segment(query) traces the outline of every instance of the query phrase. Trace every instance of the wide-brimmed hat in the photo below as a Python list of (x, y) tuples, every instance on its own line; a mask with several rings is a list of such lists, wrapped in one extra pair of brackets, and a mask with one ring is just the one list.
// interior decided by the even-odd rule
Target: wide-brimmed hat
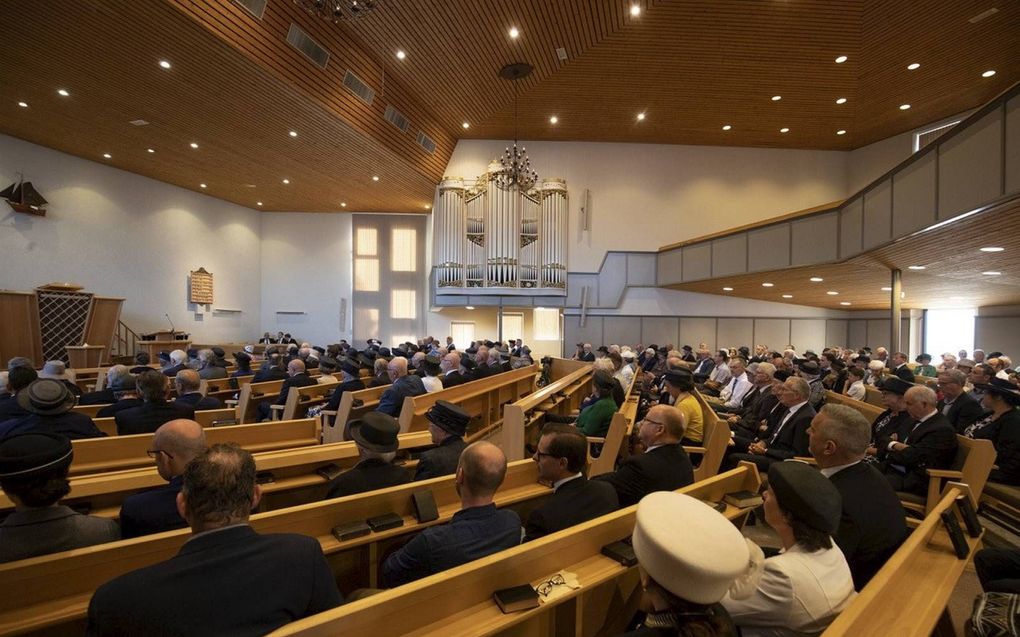
[(73, 458), (73, 448), (69, 439), (57, 434), (38, 432), (30, 432), (10, 436), (0, 441), (0, 478), (21, 481), (30, 480), (41, 475), (60, 471), (69, 466)]
[(76, 398), (67, 386), (59, 380), (51, 379), (37, 379), (17, 394), (18, 404), (24, 409), (32, 413), (42, 415), (54, 415), (64, 413), (70, 410), (76, 404)]
[(906, 381), (896, 376), (889, 376), (881, 381), (878, 386), (880, 390), (884, 392), (886, 391), (900, 395), (904, 395), (911, 388), (915, 386), (915, 384)]
[(915, 358), (915, 362), (921, 363), (921, 362), (925, 360), (929, 362), (933, 359), (931, 355), (926, 353), (922, 353)]
[(341, 370), (353, 376), (358, 377), (360, 373), (360, 361), (344, 357), (339, 364)]
[(1020, 405), (1020, 389), (1007, 380), (996, 377), (992, 377), (988, 383), (976, 383), (975, 387), (984, 391), (998, 395), (1002, 397), (1008, 402), (1013, 405)]
[(46, 362), (38, 375), (41, 379), (74, 380), (74, 375), (72, 371), (67, 370), (65, 363), (59, 360), (52, 360)]
[(365, 414), (361, 419), (349, 422), (349, 435), (358, 445), (370, 451), (381, 453), (388, 453), (396, 451), (399, 446), (398, 437), (400, 426), (395, 418), (382, 412), (372, 411)]
[(470, 414), (460, 407), (447, 401), (439, 400), (425, 414), (427, 420), (452, 435), (463, 437), (471, 418)]
[(804, 359), (797, 364), (798, 369), (808, 375), (818, 375), (820, 372), (820, 366), (815, 361)]

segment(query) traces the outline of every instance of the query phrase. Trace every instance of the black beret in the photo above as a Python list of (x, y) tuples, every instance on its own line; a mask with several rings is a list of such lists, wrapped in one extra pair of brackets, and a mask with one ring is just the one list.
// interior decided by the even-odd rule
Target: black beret
[(469, 413), (464, 410), (460, 407), (447, 401), (439, 400), (426, 413), (426, 419), (440, 428), (454, 436), (463, 437), (471, 418)]
[(403, 348), (397, 347), (392, 349), (393, 355), (398, 357), (409, 358), (408, 351)]
[(663, 376), (666, 382), (669, 382), (673, 384), (688, 383), (694, 383), (694, 378), (693, 374), (690, 370), (683, 368), (674, 368), (666, 371)]
[(882, 391), (886, 391), (904, 396), (905, 392), (916, 385), (906, 381), (896, 376), (890, 376), (881, 381), (879, 389)]
[(487, 340), (483, 342), (486, 347), (491, 349), (494, 345), (493, 341)]
[(314, 346), (311, 348), (320, 354), (324, 354), (326, 353), (326, 349), (320, 346)]
[(686, 351), (693, 351), (693, 350), (692, 346), (688, 345), (683, 345), (682, 349)]
[(341, 370), (355, 377), (358, 377), (360, 372), (360, 361), (349, 358), (345, 358), (340, 361), (339, 366)]
[(225, 350), (221, 347), (215, 346), (210, 349), (216, 357), (221, 358), (225, 358)]
[(370, 357), (370, 356), (363, 352), (358, 354), (357, 360), (360, 365), (368, 369), (374, 369), (374, 358)]
[(236, 352), (232, 355), (236, 361), (244, 361), (249, 362), (253, 359), (248, 353), (244, 352)]
[(799, 461), (774, 462), (770, 467), (768, 473), (769, 484), (776, 496), (779, 507), (816, 530), (831, 534), (837, 530), (842, 513), (842, 502), (840, 493), (830, 480), (814, 467)]
[(477, 348), (470, 347), (463, 352), (466, 354), (473, 355), (477, 353)]
[(73, 457), (73, 448), (69, 439), (59, 434), (41, 433), (15, 434), (0, 441), (0, 478), (11, 480), (28, 480), (49, 473), (60, 473), (69, 466)]
[(436, 354), (430, 354), (425, 357), (425, 362), (434, 365), (440, 365), (441, 360)]
[(169, 352), (165, 351), (160, 351), (157, 356), (159, 360), (166, 362), (170, 362), (170, 356)]

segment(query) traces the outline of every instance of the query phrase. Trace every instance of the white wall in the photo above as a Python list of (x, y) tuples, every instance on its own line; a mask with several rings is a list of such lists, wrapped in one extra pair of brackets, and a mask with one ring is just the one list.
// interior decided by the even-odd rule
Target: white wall
[[(0, 134), (0, 188), (8, 186), (22, 171), (49, 202), (46, 218), (13, 212), (5, 202), (0, 203), (0, 288), (26, 291), (53, 281), (68, 281), (82, 285), (87, 292), (126, 299), (120, 320), (139, 333), (167, 326), (163, 313), (169, 313), (177, 329), (190, 332), (194, 342), (228, 341), (254, 333), (259, 327), (260, 297), (260, 213), (243, 207)], [(187, 283), (189, 271), (203, 267), (214, 275), (214, 307), (242, 310), (241, 314), (198, 313), (188, 302)]]
[[(498, 333), (497, 319), (498, 309), (493, 307), (478, 307), (474, 310), (458, 307), (450, 307), (435, 311), (430, 311), (427, 316), (428, 334), (443, 342), (450, 333), (450, 326), (453, 321), (473, 322), (475, 327), (476, 340), (496, 340)], [(534, 307), (520, 308), (504, 307), (504, 313), (518, 313), (523, 315), (523, 333), (520, 337), (531, 348), (533, 357), (537, 360), (543, 355), (561, 356), (561, 340), (541, 341), (534, 338)], [(466, 348), (470, 343), (455, 342), (456, 346), (462, 349)], [(503, 333), (504, 341), (510, 338), (514, 335)]]
[[(567, 181), (570, 200), (569, 211), (568, 269), (573, 272), (596, 272), (606, 250), (653, 250), (661, 246), (837, 200), (847, 197), (847, 156), (846, 152), (722, 147), (572, 142), (528, 142), (522, 142), (541, 178), (563, 178)], [(508, 142), (496, 140), (460, 140), (444, 174), (472, 179), (485, 171), (490, 160), (501, 154)], [(591, 232), (582, 233), (579, 226), (579, 210), (585, 189), (590, 189)]]
[[(277, 213), (263, 213), (261, 248), (261, 331), (292, 333), (295, 339), (320, 344), (334, 343), (341, 339), (350, 341), (353, 311), (351, 307), (352, 283), (352, 216), (347, 214), (281, 212)], [(347, 299), (347, 314), (342, 330), (340, 324), (340, 299)], [(306, 312), (300, 315), (277, 314), (280, 310)]]
[(859, 191), (909, 157), (913, 151), (913, 130), (857, 149), (850, 152), (847, 165), (848, 171), (848, 186), (847, 197)]

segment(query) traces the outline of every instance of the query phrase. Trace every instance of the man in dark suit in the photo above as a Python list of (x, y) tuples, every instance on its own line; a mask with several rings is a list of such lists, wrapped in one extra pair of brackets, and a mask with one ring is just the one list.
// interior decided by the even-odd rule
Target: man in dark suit
[(264, 401), (259, 404), (257, 409), (259, 422), (269, 420), (271, 411), (270, 404), (281, 405), (285, 404), (290, 390), (293, 386), (297, 388), (316, 385), (317, 381), (309, 376), (305, 369), (305, 364), (299, 359), (294, 359), (289, 362), (287, 366), (287, 377), (282, 384), (280, 392), (273, 402)]
[[(113, 387), (119, 380), (121, 385), (125, 385), (128, 381), (132, 386), (134, 383), (134, 378), (128, 367), (124, 365), (115, 365), (107, 369), (104, 389), (97, 391), (82, 394), (78, 400), (78, 405), (88, 405), (111, 404), (116, 400)], [(152, 369), (147, 367), (144, 369)]]
[(196, 411), (219, 409), (223, 408), (223, 404), (218, 398), (203, 396), (200, 391), (200, 385), (201, 381), (199, 373), (193, 370), (183, 370), (176, 375), (175, 382), (178, 397), (173, 403), (179, 406), (189, 407)]
[(292, 621), (336, 607), (343, 602), (317, 539), (297, 534), (257, 534), (248, 523), (249, 513), (260, 501), (261, 490), (255, 483), (256, 466), (249, 452), (232, 445), (216, 445), (193, 460), (185, 471), (181, 493), (177, 497), (178, 510), (192, 528), (193, 536), (172, 559), (118, 577), (97, 589), (89, 605), (87, 631), (88, 635), (264, 635)]
[(906, 391), (905, 397), (907, 411), (914, 420), (913, 424), (905, 428), (901, 440), (891, 439), (884, 449), (879, 449), (879, 458), (883, 463), (885, 476), (896, 491), (902, 491), (926, 496), (929, 481), (926, 469), (948, 469), (952, 463), (958, 446), (955, 429), (945, 416), (936, 409), (937, 399), (934, 390), (925, 386), (915, 386)]
[(976, 422), (984, 415), (985, 410), (975, 398), (963, 390), (968, 376), (961, 371), (955, 369), (944, 371), (938, 374), (938, 385), (943, 397), (937, 404), (937, 409), (946, 417), (957, 433), (963, 433), (968, 427)]
[(908, 534), (902, 507), (898, 498), (888, 482), (874, 466), (863, 461), (871, 436), (870, 425), (861, 413), (848, 406), (828, 404), (816, 415), (809, 428), (809, 449), (823, 475), (829, 478), (842, 496), (842, 513), (840, 523), (834, 538), (846, 558), (853, 577), (855, 589), (860, 590), (874, 575), (897, 549)]
[(30, 367), (18, 366), (9, 370), (7, 381), (7, 397), (0, 401), (0, 423), (26, 416), (30, 413), (22, 407), (17, 399), (17, 394), (25, 389), (39, 377), (36, 370)]
[(275, 380), (281, 380), (287, 378), (287, 373), (279, 354), (275, 353), (269, 356), (263, 363), (263, 364), (255, 373), (251, 382), (255, 383), (264, 382)]
[(185, 369), (188, 369), (187, 365), (188, 355), (184, 350), (177, 349), (172, 351), (170, 354), (170, 367), (164, 369), (162, 373), (169, 377), (175, 377), (177, 373)]
[(178, 511), (176, 501), (182, 487), (184, 470), (191, 461), (206, 450), (206, 441), (203, 428), (194, 420), (172, 420), (161, 426), (155, 433), (148, 454), (154, 459), (159, 475), (169, 484), (130, 495), (123, 501), (119, 517), (123, 538), (129, 538), (186, 527), (187, 523)]
[(639, 423), (638, 437), (646, 449), (643, 454), (629, 457), (616, 471), (595, 477), (595, 481), (606, 481), (615, 488), (621, 508), (635, 504), (644, 496), (654, 491), (672, 491), (693, 483), (693, 468), (689, 458), (680, 444), (684, 425), (680, 413), (676, 408), (666, 405), (656, 405), (650, 409), (644, 419)]
[(136, 388), (144, 403), (140, 406), (122, 410), (114, 414), (118, 435), (125, 435), (154, 432), (162, 425), (172, 420), (181, 419), (194, 420), (194, 409), (167, 402), (167, 376), (154, 370), (141, 373), (136, 380)]
[(136, 381), (135, 377), (129, 374), (127, 377), (115, 379), (111, 388), (114, 396), (114, 402), (104, 406), (98, 411), (96, 417), (99, 418), (114, 417), (120, 411), (143, 405), (144, 401), (139, 396), (137, 392)]
[(755, 463), (765, 473), (773, 462), (781, 461), (797, 456), (805, 456), (809, 454), (807, 430), (816, 412), (809, 402), (811, 390), (808, 382), (803, 378), (794, 376), (787, 379), (781, 387), (772, 390), (777, 393), (779, 404), (768, 417), (768, 427), (744, 452), (732, 453), (727, 456), (727, 466), (734, 466), (741, 461), (749, 461)]
[(456, 469), (456, 483), (461, 502), (461, 510), (457, 512), (449, 523), (428, 528), (386, 559), (383, 564), (381, 582), (385, 587), (395, 587), (492, 554), (519, 544), (521, 540), (521, 523), (517, 513), (508, 509), (497, 509), (492, 498), (506, 475), (506, 457), (500, 449), (489, 442), (480, 441), (466, 448)]
[(461, 356), (455, 352), (450, 352), (442, 357), (440, 364), (441, 370), (443, 374), (442, 379), (444, 389), (465, 383), (467, 380), (460, 371)]
[(467, 445), (463, 439), (470, 420), (470, 414), (458, 406), (447, 401), (439, 400), (426, 412), (426, 418), (429, 422), (429, 429), (433, 444), (438, 446), (425, 452), (420, 456), (414, 480), (423, 480), (448, 475), (456, 471), (461, 453)]
[(525, 541), (529, 541), (614, 511), (619, 508), (619, 501), (615, 490), (608, 482), (590, 481), (581, 473), (587, 460), (588, 440), (572, 426), (549, 424), (543, 430), (533, 460), (538, 464), (539, 480), (553, 485), (554, 493), (545, 503), (531, 512), (525, 525)]
[(360, 378), (360, 365), (355, 361), (348, 358), (344, 358), (339, 365), (342, 376), (341, 382), (336, 388), (330, 398), (324, 410), (335, 411), (339, 408), (342, 398), (345, 392), (359, 391), (365, 389), (365, 385)]
[(915, 373), (907, 366), (908, 356), (902, 352), (895, 352), (891, 357), (891, 366), (894, 375), (907, 382), (911, 383), (915, 383)]
[(376, 410), (386, 413), (394, 417), (399, 416), (405, 398), (411, 396), (417, 396), (425, 394), (426, 390), (419, 376), (408, 374), (408, 362), (406, 358), (396, 357), (387, 364), (388, 375), (392, 385), (383, 392)]
[(399, 445), (398, 438), (400, 428), (395, 418), (377, 411), (370, 411), (362, 419), (353, 421), (348, 424), (350, 438), (354, 440), (358, 448), (360, 459), (356, 466), (331, 481), (328, 488), (326, 498), (336, 498), (408, 483), (411, 479), (406, 469), (393, 463)]
[(13, 434), (35, 432), (62, 435), (72, 440), (105, 437), (105, 433), (98, 429), (89, 416), (71, 411), (77, 400), (65, 383), (59, 380), (40, 378), (18, 393), (16, 400), (27, 415), (0, 424), (0, 438)]

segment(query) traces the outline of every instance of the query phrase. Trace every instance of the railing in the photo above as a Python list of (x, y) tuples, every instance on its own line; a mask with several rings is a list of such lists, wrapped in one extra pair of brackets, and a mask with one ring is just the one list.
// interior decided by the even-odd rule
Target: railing
[(137, 343), (140, 339), (139, 335), (119, 320), (111, 347), (110, 354), (111, 358), (124, 356), (133, 357), (136, 352)]

